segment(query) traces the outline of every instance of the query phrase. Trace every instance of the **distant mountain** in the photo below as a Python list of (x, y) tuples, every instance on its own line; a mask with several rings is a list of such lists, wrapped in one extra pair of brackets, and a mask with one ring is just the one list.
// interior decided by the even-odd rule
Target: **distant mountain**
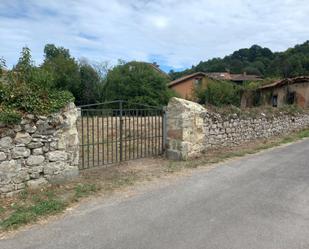
[(241, 73), (254, 74), (266, 77), (291, 77), (303, 75), (309, 75), (309, 41), (303, 42), (303, 44), (290, 48), (283, 52), (272, 52), (269, 48), (264, 48), (258, 45), (254, 45), (249, 48), (240, 49), (229, 55), (222, 58), (214, 58), (206, 61), (202, 61), (197, 65), (183, 71), (179, 72), (170, 71), (169, 74), (172, 79), (176, 79), (185, 75), (196, 72), (221, 72), (228, 71), (232, 73)]

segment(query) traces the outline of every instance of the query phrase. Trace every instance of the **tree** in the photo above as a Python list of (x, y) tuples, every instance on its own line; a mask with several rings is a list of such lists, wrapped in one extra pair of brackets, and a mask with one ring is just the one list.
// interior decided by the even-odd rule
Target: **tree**
[(6, 62), (4, 58), (2, 57), (0, 57), (0, 75), (1, 77), (6, 66)]
[(229, 70), (232, 73), (240, 73), (244, 72), (256, 74), (266, 77), (291, 77), (309, 74), (309, 41), (307, 41), (302, 44), (298, 45), (283, 52), (277, 52), (273, 53), (270, 49), (255, 45), (254, 45), (249, 48), (242, 48), (223, 58), (216, 58), (205, 61), (201, 61), (198, 65), (180, 72), (171, 72), (170, 76), (174, 79), (199, 71), (206, 72), (217, 72)]
[(27, 47), (23, 47), (21, 53), (20, 52), (20, 57), (17, 64), (16, 65), (12, 70), (17, 72), (17, 80), (19, 81), (26, 82), (30, 82), (33, 68), (34, 68), (34, 63), (32, 59), (31, 52), (31, 50)]
[(123, 65), (119, 65), (113, 68), (107, 75), (106, 83), (104, 89), (104, 99), (109, 101), (112, 100), (118, 100), (120, 99), (129, 101), (131, 103), (136, 103), (152, 105), (162, 105), (167, 103), (169, 98), (171, 95), (167, 87), (168, 80), (165, 76), (160, 74), (160, 73), (147, 63), (137, 62), (133, 61)]
[(101, 99), (100, 93), (101, 95), (102, 88), (100, 88), (101, 81), (99, 75), (95, 69), (87, 62), (85, 62), (85, 61), (80, 63), (80, 78), (81, 82), (80, 89), (79, 103), (77, 104), (85, 104), (96, 103), (97, 101)]
[(52, 75), (55, 88), (70, 91), (75, 97), (78, 103), (81, 99), (81, 82), (80, 77), (79, 66), (76, 60), (70, 55), (69, 50), (62, 47), (57, 47), (52, 44), (47, 44), (44, 49), (45, 58), (43, 63), (42, 68), (48, 72)]

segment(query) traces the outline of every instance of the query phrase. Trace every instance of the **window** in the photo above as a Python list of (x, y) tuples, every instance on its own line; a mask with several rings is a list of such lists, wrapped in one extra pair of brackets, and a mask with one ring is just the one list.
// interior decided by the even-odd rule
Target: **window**
[(295, 92), (288, 92), (287, 97), (287, 104), (292, 105), (294, 104), (295, 100)]
[(277, 107), (278, 105), (278, 96), (277, 95), (273, 95), (272, 98), (272, 105), (273, 107)]
[(195, 80), (195, 84), (196, 86), (200, 86), (202, 82), (202, 79), (200, 78), (196, 78)]

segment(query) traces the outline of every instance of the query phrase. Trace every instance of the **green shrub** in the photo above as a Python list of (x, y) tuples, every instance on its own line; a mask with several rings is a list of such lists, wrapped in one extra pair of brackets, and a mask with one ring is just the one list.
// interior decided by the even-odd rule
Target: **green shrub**
[(6, 109), (0, 108), (0, 123), (6, 124), (9, 125), (15, 124), (20, 122), (21, 120), (21, 114), (18, 112), (14, 110), (10, 109)]
[(241, 95), (242, 91), (242, 87), (234, 83), (226, 81), (214, 81), (216, 80), (208, 82), (206, 89), (200, 88), (202, 89), (197, 89), (195, 94), (201, 104), (208, 104), (216, 106), (228, 106), (226, 105), (240, 106)]
[(46, 115), (57, 111), (62, 108), (68, 103), (74, 101), (73, 93), (63, 90), (57, 89), (56, 90), (53, 77), (55, 76), (43, 68), (34, 66), (34, 63), (31, 58), (30, 48), (25, 47), (22, 51), (18, 62), (16, 66), (6, 74), (6, 80), (0, 82), (0, 122), (6, 124), (13, 124), (19, 122), (23, 113), (29, 113), (41, 115)]

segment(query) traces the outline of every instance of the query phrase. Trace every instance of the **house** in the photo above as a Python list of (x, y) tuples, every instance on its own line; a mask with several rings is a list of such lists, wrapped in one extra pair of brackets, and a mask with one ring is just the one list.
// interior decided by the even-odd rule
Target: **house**
[(168, 83), (168, 87), (173, 90), (181, 97), (187, 99), (192, 100), (194, 96), (194, 90), (196, 86), (206, 87), (209, 80), (224, 80), (231, 81), (235, 83), (241, 84), (246, 81), (254, 81), (261, 80), (261, 77), (255, 75), (239, 74), (232, 74), (228, 72), (217, 72), (207, 73), (201, 72), (197, 72), (192, 74), (184, 76)]
[(299, 76), (301, 77), (289, 78), (285, 79), (266, 85), (260, 87), (257, 92), (259, 96), (260, 102), (263, 105), (270, 105), (274, 107), (280, 107), (287, 104), (295, 104), (300, 107), (305, 108), (309, 108), (309, 76)]
[(168, 87), (176, 92), (179, 96), (180, 97), (185, 99), (192, 100), (194, 97), (194, 90), (196, 86), (201, 85), (205, 85), (206, 87), (208, 77), (207, 77), (205, 73), (201, 72), (197, 72), (189, 75), (184, 76), (175, 80), (170, 82), (168, 85)]

